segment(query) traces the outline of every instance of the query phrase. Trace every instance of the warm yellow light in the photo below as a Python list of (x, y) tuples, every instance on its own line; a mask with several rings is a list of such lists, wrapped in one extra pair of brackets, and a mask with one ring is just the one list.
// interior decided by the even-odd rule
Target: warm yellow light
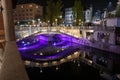
[(45, 67), (49, 66), (48, 65), (48, 62), (44, 62), (43, 65)]
[(65, 61), (64, 57), (63, 59), (60, 60), (61, 63), (64, 63)]
[(41, 65), (37, 62), (34, 64), (37, 66)]
[(58, 62), (57, 61), (53, 61), (52, 64), (53, 65), (57, 65)]
[(26, 60), (25, 63), (25, 65), (29, 65), (30, 63), (30, 61)]
[(70, 55), (66, 57), (68, 58), (66, 59), (72, 59), (72, 56)]

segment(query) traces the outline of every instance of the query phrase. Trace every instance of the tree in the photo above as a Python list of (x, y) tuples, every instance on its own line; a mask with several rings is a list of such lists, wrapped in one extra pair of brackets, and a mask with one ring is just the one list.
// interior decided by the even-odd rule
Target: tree
[(120, 5), (118, 5), (116, 11), (116, 17), (120, 17)]
[(48, 0), (47, 3), (46, 9), (46, 13), (45, 18), (46, 22), (50, 22), (51, 25), (53, 21), (54, 8), (54, 4), (53, 0)]
[(52, 0), (48, 0), (47, 2), (46, 11), (45, 20), (50, 22), (51, 26), (52, 24), (55, 20), (59, 21), (60, 19), (61, 14), (62, 16), (62, 11), (63, 5), (61, 0), (59, 0), (56, 2), (55, 2)]
[(78, 24), (83, 21), (83, 8), (81, 2), (81, 0), (75, 0), (73, 8), (73, 12), (74, 20), (76, 25), (80, 25)]
[(58, 0), (55, 4), (55, 15), (54, 20), (57, 19), (59, 24), (60, 23), (62, 22), (62, 17), (63, 11), (62, 13), (63, 4), (61, 0)]

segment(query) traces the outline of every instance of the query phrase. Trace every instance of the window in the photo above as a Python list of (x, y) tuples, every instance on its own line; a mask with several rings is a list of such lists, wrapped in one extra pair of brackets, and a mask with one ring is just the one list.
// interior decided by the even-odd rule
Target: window
[(21, 14), (18, 15), (21, 16)]
[(28, 9), (25, 10), (28, 11)]
[(20, 7), (23, 8), (23, 5)]
[(35, 7), (38, 8), (38, 6)]
[(32, 11), (32, 9), (29, 10)]
[(21, 11), (24, 12), (24, 10)]
[(32, 13), (30, 13), (30, 16), (32, 16)]
[(25, 15), (28, 16), (28, 13)]
[(32, 5), (29, 5), (29, 7), (32, 7)]

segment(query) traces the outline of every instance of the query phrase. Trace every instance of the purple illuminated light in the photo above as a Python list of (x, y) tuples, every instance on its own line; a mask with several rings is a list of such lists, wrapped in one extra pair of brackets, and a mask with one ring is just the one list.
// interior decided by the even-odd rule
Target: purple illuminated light
[[(27, 59), (41, 61), (51, 60), (58, 59), (65, 56), (70, 54), (74, 52), (79, 45), (79, 39), (73, 37), (65, 34), (50, 34), (52, 35), (44, 34), (40, 34), (36, 35), (33, 35), (29, 37), (25, 38), (24, 39), (17, 42), (18, 48), (18, 49), (21, 53), (22, 57)], [(51, 46), (59, 48), (59, 49), (63, 48), (66, 50), (59, 52), (54, 53), (56, 54), (49, 55), (43, 56), (45, 55), (33, 55), (37, 52), (40, 53), (39, 51), (44, 48), (48, 45), (50, 40), (48, 39), (51, 38), (52, 38), (51, 44), (52, 42)], [(29, 42), (29, 44), (25, 44), (27, 43)], [(59, 40), (54, 40), (57, 39)]]

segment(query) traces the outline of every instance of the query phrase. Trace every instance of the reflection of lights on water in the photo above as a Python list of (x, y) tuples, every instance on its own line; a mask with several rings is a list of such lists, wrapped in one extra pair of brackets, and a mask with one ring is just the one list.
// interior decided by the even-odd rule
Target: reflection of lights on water
[(37, 66), (41, 65), (37, 62), (34, 64)]
[(30, 44), (30, 42), (27, 42), (27, 44)]
[(56, 44), (57, 43), (53, 43), (54, 47)]
[(56, 51), (59, 52), (59, 50)]
[(40, 55), (43, 55), (43, 53), (40, 53)]
[(28, 48), (26, 47), (21, 48), (24, 50)]
[(68, 58), (66, 59), (72, 59), (72, 56), (70, 55), (66, 57)]
[(60, 68), (56, 67), (56, 71), (57, 70)]
[[(32, 50), (33, 48), (33, 50), (38, 47), (41, 46), (41, 44), (42, 44), (46, 43), (47, 46), (47, 39), (46, 35), (44, 38), (44, 35), (39, 35), (41, 36), (36, 35), (38, 36), (34, 38), (35, 37), (30, 38), (30, 41), (29, 38), (25, 39), (26, 40), (22, 39), (25, 41), (21, 41), (23, 44), (22, 43), (23, 47), (21, 48), (20, 46), (19, 50)], [(74, 39), (66, 35), (57, 35), (61, 38), (62, 38), (60, 42), (53, 43), (53, 45), (57, 45), (55, 46), (62, 48), (58, 50), (57, 48), (56, 52), (60, 52), (61, 50), (61, 52), (67, 48), (67, 47), (71, 46), (71, 42), (70, 44), (71, 40), (71, 38), (74, 43), (75, 41), (76, 43), (77, 39)], [(73, 56), (77, 56), (79, 54), (77, 52), (75, 53), (72, 55), (71, 55), (64, 59), (60, 59), (60, 63), (63, 63), (71, 59), (76, 58)], [(41, 56), (39, 55), (45, 55), (41, 52), (34, 53), (36, 52), (32, 53), (33, 54), (33, 58), (37, 57), (35, 55)], [(43, 67), (48, 67), (46, 66), (52, 65), (47, 62), (46, 62), (41, 64)], [(54, 62), (51, 64), (55, 65), (58, 65), (58, 62)], [(36, 44), (33, 43), (39, 42), (37, 41), (41, 41), (40, 42), (39, 46)], [(38, 63), (34, 64), (38, 67), (40, 64), (41, 63)], [(49, 59), (52, 59), (57, 58), (55, 57), (57, 56), (52, 56), (54, 57)], [(41, 60), (43, 59), (40, 59), (39, 57), (35, 60), (39, 59), (37, 60)], [(44, 59), (43, 60), (47, 60), (48, 60), (48, 58)]]
[(40, 72), (41, 74), (43, 71), (41, 67)]
[(39, 41), (39, 39), (36, 40)]
[(80, 66), (79, 62), (78, 64), (78, 68)]
[(92, 60), (88, 60), (89, 63), (92, 64)]
[(37, 41), (34, 40), (33, 42), (35, 43)]
[(62, 52), (64, 49), (65, 48), (62, 48)]
[(37, 55), (35, 52), (34, 55)]
[(23, 44), (26, 42), (22, 41)]
[(64, 57), (63, 59), (60, 60), (61, 63), (64, 63), (65, 61)]
[(74, 63), (77, 61), (73, 60)]
[(53, 65), (57, 65), (58, 64), (57, 61), (53, 61), (52, 64)]
[(25, 46), (28, 44), (23, 44)]
[(25, 63), (25, 65), (30, 65), (30, 61), (26, 60)]
[(43, 65), (43, 66), (47, 67), (45, 66), (48, 66), (48, 62), (44, 62)]

